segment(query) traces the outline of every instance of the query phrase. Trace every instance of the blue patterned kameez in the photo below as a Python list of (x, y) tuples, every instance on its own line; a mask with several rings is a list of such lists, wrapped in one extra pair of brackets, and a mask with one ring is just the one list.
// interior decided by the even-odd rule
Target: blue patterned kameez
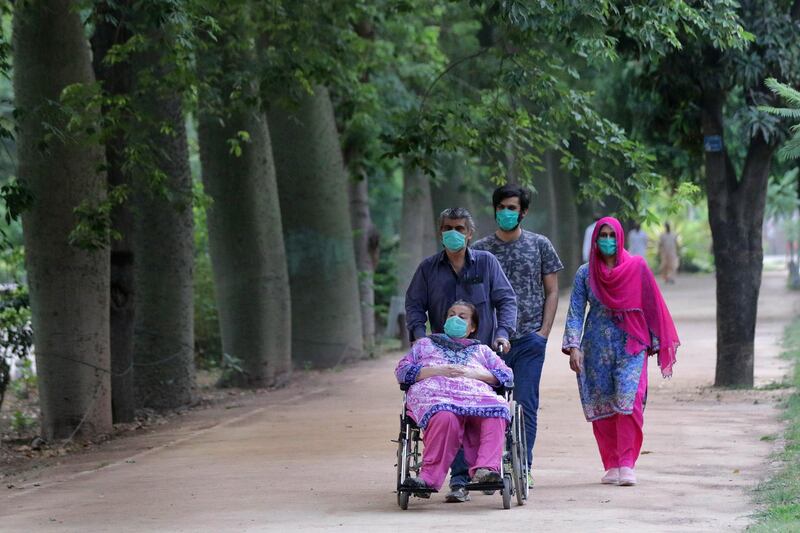
[[(618, 326), (612, 312), (601, 303), (592, 292), (589, 283), (588, 263), (579, 267), (575, 279), (567, 316), (562, 348), (567, 354), (572, 347), (580, 347), (584, 354), (584, 371), (577, 375), (580, 398), (587, 421), (593, 421), (609, 417), (618, 413), (628, 415), (632, 414), (646, 354), (646, 349), (634, 355), (625, 352), (627, 334)], [(652, 339), (652, 344), (657, 350), (657, 339)], [(585, 312), (587, 302), (589, 306), (588, 316)]]

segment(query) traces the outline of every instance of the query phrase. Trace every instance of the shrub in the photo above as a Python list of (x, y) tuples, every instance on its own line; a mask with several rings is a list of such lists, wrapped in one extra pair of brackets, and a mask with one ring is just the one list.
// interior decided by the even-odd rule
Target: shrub
[[(0, 407), (11, 379), (11, 366), (19, 361), (27, 360), (28, 368), (32, 369), (32, 364), (29, 359), (33, 349), (33, 334), (30, 321), (30, 312), (28, 295), (26, 287), (9, 284), (0, 287)], [(35, 385), (35, 379), (31, 371), (28, 380)]]

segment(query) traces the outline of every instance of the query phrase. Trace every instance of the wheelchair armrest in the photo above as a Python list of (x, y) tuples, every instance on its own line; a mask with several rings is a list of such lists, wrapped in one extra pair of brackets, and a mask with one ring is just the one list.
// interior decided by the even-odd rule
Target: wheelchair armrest
[(503, 396), (508, 392), (512, 392), (514, 389), (514, 385), (513, 381), (506, 384), (504, 385), (502, 384), (495, 388), (495, 391), (498, 395)]

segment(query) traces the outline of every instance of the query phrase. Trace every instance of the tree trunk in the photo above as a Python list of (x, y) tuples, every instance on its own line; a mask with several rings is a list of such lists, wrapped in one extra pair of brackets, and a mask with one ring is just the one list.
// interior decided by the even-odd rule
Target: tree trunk
[(73, 211), (83, 200), (95, 205), (105, 198), (106, 176), (99, 170), (103, 160), (102, 150), (76, 132), (50, 138), (43, 148), (46, 132), (43, 121), (63, 130), (69, 118), (47, 103), (59, 100), (62, 90), (72, 83), (94, 83), (90, 52), (76, 4), (65, 0), (21, 2), (15, 6), (13, 37), (14, 89), (19, 116), (18, 153), (18, 177), (34, 196), (34, 204), (23, 216), (23, 230), (36, 352), (41, 413), (42, 433), (47, 440), (73, 435), (88, 436), (110, 432), (112, 423), (111, 412), (109, 324), (109, 254), (108, 249), (89, 251), (69, 246), (68, 236), (77, 221)]
[(136, 57), (137, 92), (141, 92), (140, 106), (144, 117), (144, 135), (154, 150), (155, 166), (162, 174), (163, 181), (155, 188), (151, 175), (139, 176), (133, 205), (136, 216), (133, 243), (135, 262), (136, 309), (134, 345), (134, 382), (138, 405), (166, 410), (191, 403), (195, 398), (193, 299), (193, 234), (192, 185), (189, 165), (186, 131), (180, 96), (168, 88), (142, 80), (166, 78), (164, 63), (165, 45), (172, 41), (169, 37), (154, 37), (161, 28), (149, 28), (156, 42), (154, 48)]
[(547, 150), (543, 156), (543, 161), (544, 170), (538, 173), (538, 179), (534, 183), (536, 191), (532, 198), (528, 216), (535, 225), (533, 230), (547, 237), (556, 245), (558, 244), (556, 232), (558, 221), (555, 191), (555, 184), (559, 176), (559, 163), (552, 150)]
[(362, 357), (363, 351), (362, 327), (352, 229), (348, 212), (347, 179), (329, 94), (325, 88), (317, 87), (313, 95), (305, 96), (292, 111), (274, 104), (267, 112), (277, 176), (291, 289), (292, 325), (292, 350), (294, 363), (301, 366), (321, 368), (334, 366), (346, 360)]
[[(111, 244), (110, 291), (110, 324), (112, 412), (114, 423), (133, 421), (135, 406), (133, 380), (133, 350), (135, 295), (133, 264), (133, 218), (128, 205), (117, 205), (112, 212), (112, 226), (122, 237)], [(96, 20), (95, 31), (92, 41), (94, 73), (108, 95), (130, 95), (132, 86), (131, 65), (127, 62), (105, 65), (103, 61), (112, 46), (125, 43), (131, 36), (130, 30), (123, 24), (120, 9), (112, 6), (107, 2), (101, 2), (96, 8)], [(123, 173), (125, 141), (124, 131), (115, 133), (107, 142), (105, 147), (108, 181), (110, 187), (130, 185), (130, 178)], [(111, 16), (117, 23), (109, 22)], [(127, 1), (122, 6), (127, 8)]]
[(361, 317), (365, 350), (369, 353), (373, 353), (375, 340), (375, 307), (374, 274), (377, 264), (375, 250), (378, 244), (379, 237), (370, 215), (368, 188), (368, 180), (366, 176), (350, 179), (349, 185), (350, 213), (353, 230), (356, 266), (358, 271), (358, 278), (360, 301)]
[[(269, 132), (264, 115), (255, 109), (239, 109), (229, 96), (235, 89), (222, 81), (217, 89), (222, 99), (223, 108), (228, 110), (225, 117), (219, 117), (207, 110), (200, 115), (199, 126), (200, 151), (204, 189), (214, 202), (208, 209), (209, 244), (224, 353), (239, 360), (243, 372), (231, 372), (223, 376), (222, 385), (262, 387), (286, 383), (291, 371), (291, 317), (289, 284), (275, 171)], [(247, 71), (247, 57), (215, 57), (209, 50), (210, 59), (221, 61), (214, 65), (201, 60), (200, 76), (208, 78), (212, 69), (222, 69), (223, 73)], [(249, 142), (242, 143), (242, 153), (238, 157), (230, 153), (228, 140), (237, 138), (239, 131), (249, 132)]]
[(403, 194), (398, 260), (396, 294), (404, 295), (417, 267), (422, 260), (436, 252), (435, 224), (431, 196), (431, 188), (429, 178), (419, 169), (406, 167), (404, 171)]
[[(754, 338), (763, 260), (762, 228), (770, 164), (775, 148), (759, 136), (750, 141), (741, 179), (737, 178), (726, 148), (718, 152), (705, 152), (705, 159), (709, 217), (713, 240), (717, 286), (717, 359), (715, 385), (752, 387), (754, 379)], [(723, 135), (723, 115), (724, 93), (709, 91), (703, 99), (703, 135)]]
[(577, 270), (581, 263), (582, 243), (583, 234), (578, 222), (578, 210), (571, 176), (559, 166), (557, 152), (548, 152), (555, 161), (556, 169), (553, 185), (554, 210), (557, 220), (553, 233), (550, 237), (565, 268), (559, 274), (559, 288), (566, 290), (570, 290), (572, 286), (572, 281)]

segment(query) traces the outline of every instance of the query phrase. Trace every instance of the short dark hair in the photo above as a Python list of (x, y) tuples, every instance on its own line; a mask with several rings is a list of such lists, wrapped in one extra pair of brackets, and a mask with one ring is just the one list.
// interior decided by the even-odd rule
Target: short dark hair
[(510, 184), (510, 183), (494, 189), (492, 200), (495, 211), (502, 201), (507, 198), (518, 197), (520, 202), (520, 210), (524, 211), (528, 210), (530, 202), (530, 192), (525, 188), (517, 184)]
[(471, 310), (471, 322), (475, 329), (472, 335), (476, 335), (478, 331), (479, 325), (479, 316), (475, 305), (465, 300), (458, 300), (449, 306), (448, 310), (457, 305), (466, 307)]

